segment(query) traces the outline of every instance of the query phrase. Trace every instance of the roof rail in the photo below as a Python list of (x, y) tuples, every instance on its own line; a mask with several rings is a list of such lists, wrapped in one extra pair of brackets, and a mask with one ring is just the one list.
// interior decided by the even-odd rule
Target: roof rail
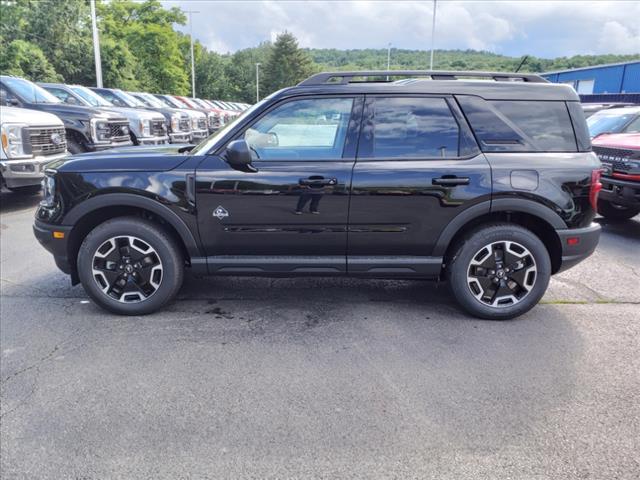
[(511, 81), (513, 80), (534, 83), (550, 83), (544, 78), (535, 74), (526, 74), (502, 72), (458, 71), (400, 70), (382, 70), (378, 71), (350, 71), (328, 72), (318, 73), (304, 80), (297, 85), (301, 86), (322, 85), (329, 83), (345, 85), (351, 83), (354, 78), (365, 77), (384, 77), (384, 79), (375, 81), (384, 82), (390, 82), (389, 77), (428, 77), (434, 80), (455, 80), (461, 77), (477, 77), (491, 79), (498, 81)]

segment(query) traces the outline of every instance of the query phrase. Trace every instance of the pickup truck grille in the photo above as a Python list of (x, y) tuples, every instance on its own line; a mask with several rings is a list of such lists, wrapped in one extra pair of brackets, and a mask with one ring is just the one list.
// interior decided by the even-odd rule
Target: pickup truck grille
[(188, 132), (191, 130), (190, 125), (191, 125), (189, 117), (184, 119), (181, 119), (179, 122), (179, 130), (182, 131)]
[(27, 128), (29, 134), (28, 139), (30, 144), (32, 153), (35, 155), (53, 155), (65, 152), (67, 147), (65, 131), (64, 127), (36, 127), (36, 128)]
[[(108, 121), (109, 129), (109, 138), (115, 141), (122, 141), (129, 140), (129, 125), (128, 121)], [(126, 126), (126, 130), (122, 129)]]
[(198, 121), (198, 128), (202, 130), (206, 130), (208, 128), (207, 125), (207, 119), (205, 118), (199, 118)]
[(151, 135), (154, 136), (165, 136), (166, 134), (165, 121), (163, 120), (153, 120), (151, 123)]

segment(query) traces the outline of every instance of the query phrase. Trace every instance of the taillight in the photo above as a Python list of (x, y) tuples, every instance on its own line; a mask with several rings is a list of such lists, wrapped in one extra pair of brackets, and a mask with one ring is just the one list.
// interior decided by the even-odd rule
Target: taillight
[(589, 198), (590, 203), (594, 211), (597, 212), (597, 206), (598, 194), (602, 189), (602, 185), (600, 181), (602, 171), (600, 169), (592, 170)]

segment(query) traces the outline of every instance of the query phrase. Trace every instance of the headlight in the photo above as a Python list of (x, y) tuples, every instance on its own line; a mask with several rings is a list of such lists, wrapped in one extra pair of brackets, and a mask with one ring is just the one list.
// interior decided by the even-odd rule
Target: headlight
[(193, 117), (191, 120), (192, 128), (193, 130), (197, 130), (198, 128), (198, 121), (197, 117)]
[(140, 120), (139, 124), (139, 128), (141, 133), (141, 136), (146, 137), (151, 136), (151, 121), (149, 120)]
[(212, 113), (208, 116), (209, 127), (213, 129), (216, 125), (216, 115)]
[(55, 177), (50, 175), (46, 174), (41, 182), (42, 184), (43, 199), (40, 203), (41, 206), (48, 207), (55, 207)]
[(179, 113), (175, 113), (171, 115), (171, 121), (170, 125), (171, 129), (172, 132), (176, 132), (179, 131), (180, 114)]
[(11, 159), (31, 158), (32, 156), (25, 148), (22, 135), (23, 129), (28, 126), (24, 124), (12, 124), (4, 123), (1, 128), (1, 135), (2, 147), (7, 157)]
[(110, 127), (108, 121), (100, 118), (92, 118), (90, 121), (91, 132), (91, 136), (95, 143), (109, 143), (110, 139)]

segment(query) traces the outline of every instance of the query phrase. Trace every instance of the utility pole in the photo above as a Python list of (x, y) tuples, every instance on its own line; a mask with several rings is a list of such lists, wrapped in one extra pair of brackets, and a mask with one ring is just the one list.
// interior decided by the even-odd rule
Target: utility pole
[(193, 29), (192, 18), (192, 13), (201, 13), (198, 11), (185, 11), (189, 14), (190, 34), (190, 41), (191, 63), (191, 68), (192, 90), (192, 97), (196, 98), (195, 79), (195, 72), (194, 49)]
[(261, 64), (262, 63), (256, 63), (256, 103), (259, 102), (259, 68)]
[(98, 30), (97, 25), (95, 4), (95, 0), (91, 0), (90, 5), (92, 25), (93, 42), (95, 63), (96, 75), (96, 85), (99, 89), (103, 87), (101, 64), (101, 60), (99, 38)]
[(435, 36), (436, 14), (436, 6), (437, 0), (433, 0), (433, 15), (432, 24), (431, 41), (430, 64), (430, 70), (433, 70), (434, 48)]
[[(390, 56), (391, 46), (391, 42), (388, 43), (387, 62), (387, 71), (391, 70), (390, 69)], [(386, 76), (386, 80), (388, 83), (389, 79), (389, 75)]]

